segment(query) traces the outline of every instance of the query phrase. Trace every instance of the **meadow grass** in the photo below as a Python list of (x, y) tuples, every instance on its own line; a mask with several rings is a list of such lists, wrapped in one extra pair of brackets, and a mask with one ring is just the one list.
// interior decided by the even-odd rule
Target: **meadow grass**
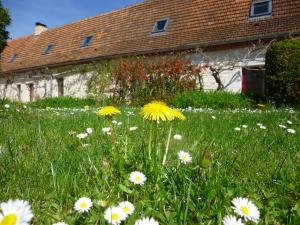
[[(51, 224), (58, 221), (65, 221), (69, 224), (106, 224), (103, 215), (105, 208), (96, 203), (100, 200), (106, 200), (109, 206), (127, 200), (134, 204), (135, 212), (123, 224), (132, 224), (142, 216), (150, 216), (165, 225), (221, 224), (224, 216), (233, 213), (231, 202), (234, 197), (247, 197), (257, 205), (261, 213), (260, 224), (297, 224), (299, 213), (299, 167), (300, 127), (299, 112), (291, 112), (287, 109), (267, 111), (239, 111), (204, 110), (200, 112), (184, 111), (187, 121), (165, 122), (154, 124), (138, 115), (138, 109), (124, 109), (121, 115), (113, 118), (122, 124), (112, 124), (112, 121), (98, 117), (94, 110), (76, 110), (72, 109), (58, 110), (21, 110), (20, 112), (10, 109), (0, 112), (0, 194), (0, 202), (18, 198), (30, 201), (35, 217), (32, 224)], [(74, 204), (79, 198), (84, 196), (92, 199), (95, 204), (89, 213), (81, 214), (74, 211)], [(143, 186), (132, 184), (128, 179), (131, 171), (142, 171), (148, 178)], [(168, 134), (172, 123), (172, 134), (182, 134), (182, 140), (171, 139), (165, 167), (162, 165)], [(177, 155), (180, 150), (190, 152), (193, 161), (187, 165), (180, 163)], [(84, 139), (77, 139), (76, 134), (85, 132), (88, 127), (93, 128), (93, 133)], [(151, 161), (148, 156), (150, 126), (152, 128)], [(205, 150), (210, 156), (209, 164), (203, 165), (203, 154)], [(108, 135), (101, 130), (105, 127), (113, 127), (113, 135)], [(278, 127), (279, 123), (295, 130), (295, 134), (289, 133), (286, 129)], [(263, 130), (256, 124), (260, 123), (267, 128)], [(133, 126), (139, 127), (134, 131), (128, 131)], [(294, 124), (287, 124), (288, 119)], [(241, 131), (235, 131), (236, 126)]]

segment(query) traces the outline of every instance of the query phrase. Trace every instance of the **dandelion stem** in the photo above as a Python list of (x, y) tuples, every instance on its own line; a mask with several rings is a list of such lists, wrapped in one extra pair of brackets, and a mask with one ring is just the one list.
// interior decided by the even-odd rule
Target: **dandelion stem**
[(148, 149), (148, 156), (149, 160), (151, 160), (151, 156), (152, 146), (152, 137), (153, 123), (151, 123), (150, 128), (149, 138)]
[(171, 137), (172, 129), (172, 124), (171, 124), (169, 132), (166, 146), (165, 151), (164, 157), (163, 158), (162, 165), (165, 165), (168, 152), (169, 148), (170, 141)]

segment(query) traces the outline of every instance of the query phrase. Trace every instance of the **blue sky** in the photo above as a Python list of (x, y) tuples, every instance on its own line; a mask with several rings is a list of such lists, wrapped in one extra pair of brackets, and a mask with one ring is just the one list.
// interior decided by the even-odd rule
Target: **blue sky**
[(56, 27), (80, 19), (96, 15), (100, 13), (107, 12), (140, 2), (144, 0), (2, 0), (4, 7), (9, 9), (12, 22), (8, 29), (11, 38), (16, 38), (33, 33), (35, 22), (40, 22), (46, 24), (50, 28)]

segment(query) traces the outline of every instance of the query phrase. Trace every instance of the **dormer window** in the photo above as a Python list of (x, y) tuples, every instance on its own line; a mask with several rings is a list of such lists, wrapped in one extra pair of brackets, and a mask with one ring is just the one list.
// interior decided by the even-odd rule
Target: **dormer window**
[(17, 56), (17, 54), (13, 54), (10, 59), (9, 62), (14, 62), (16, 60)]
[(83, 41), (81, 45), (81, 47), (85, 47), (88, 46), (93, 38), (93, 36), (87, 36)]
[(250, 17), (258, 17), (271, 15), (272, 11), (272, 0), (253, 0), (252, 3), (251, 8)]
[(164, 20), (160, 20), (156, 21), (156, 22), (153, 28), (152, 33), (157, 33), (166, 32), (166, 31), (168, 24), (168, 19), (162, 19)]
[(53, 47), (53, 44), (49, 44), (47, 47), (46, 49), (45, 47), (43, 54), (45, 55), (49, 54)]

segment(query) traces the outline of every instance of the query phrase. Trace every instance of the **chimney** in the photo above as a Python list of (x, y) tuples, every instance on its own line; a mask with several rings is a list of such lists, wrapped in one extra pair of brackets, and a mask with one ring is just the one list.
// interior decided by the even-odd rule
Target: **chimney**
[(35, 25), (34, 35), (38, 35), (47, 30), (48, 30), (48, 29), (46, 25), (39, 22), (36, 22)]

